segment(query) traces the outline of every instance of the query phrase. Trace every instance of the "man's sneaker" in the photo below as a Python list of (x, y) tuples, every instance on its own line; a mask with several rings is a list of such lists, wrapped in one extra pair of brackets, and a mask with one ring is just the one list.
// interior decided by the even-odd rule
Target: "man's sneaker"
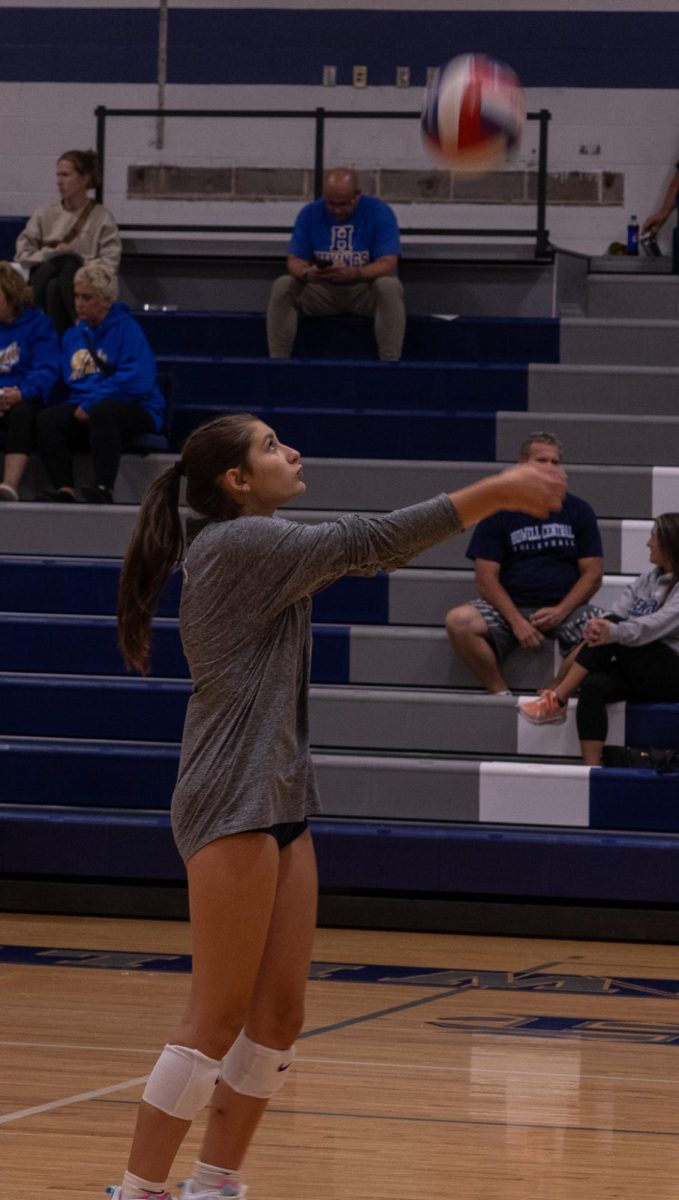
[(247, 1187), (236, 1180), (227, 1181), (220, 1189), (208, 1189), (197, 1192), (191, 1191), (192, 1184), (190, 1180), (184, 1182), (180, 1188), (178, 1200), (244, 1200), (247, 1192)]
[[(174, 1200), (169, 1192), (163, 1191), (162, 1193), (154, 1192), (147, 1192), (143, 1193), (143, 1200)], [(110, 1186), (104, 1190), (111, 1200), (121, 1200), (122, 1186)]]
[(518, 708), (520, 715), (530, 722), (537, 725), (548, 724), (563, 724), (567, 718), (567, 705), (561, 702), (554, 691), (547, 690), (533, 700), (525, 701), (519, 701)]
[(112, 490), (102, 485), (83, 485), (82, 490), (82, 496), (87, 503), (96, 504), (103, 504), (110, 505), (114, 504), (113, 494)]

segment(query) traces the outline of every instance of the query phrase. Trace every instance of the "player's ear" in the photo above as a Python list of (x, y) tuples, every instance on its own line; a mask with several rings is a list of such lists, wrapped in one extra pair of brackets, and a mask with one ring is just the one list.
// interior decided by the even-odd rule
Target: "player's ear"
[(236, 467), (228, 469), (220, 478), (220, 482), (225, 489), (236, 501), (251, 489), (240, 467)]

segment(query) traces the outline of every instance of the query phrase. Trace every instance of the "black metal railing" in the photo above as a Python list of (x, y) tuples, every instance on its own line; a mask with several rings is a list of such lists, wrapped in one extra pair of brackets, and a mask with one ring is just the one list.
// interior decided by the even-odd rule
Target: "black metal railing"
[[(212, 110), (190, 109), (117, 109), (98, 106), (95, 110), (97, 129), (96, 144), (102, 171), (102, 182), (97, 191), (97, 200), (103, 201), (107, 121), (112, 118), (279, 119), (314, 121), (314, 195), (321, 196), (323, 183), (326, 127), (330, 120), (379, 120), (420, 120), (420, 112), (361, 112), (326, 109), (319, 107), (314, 110), (282, 110), (242, 109)], [(440, 228), (400, 227), (403, 235), (464, 236), (497, 238), (506, 237), (533, 240), (535, 257), (544, 257), (550, 253), (549, 235), (546, 226), (548, 132), (551, 114), (547, 109), (527, 113), (527, 120), (539, 122), (535, 225), (529, 228), (446, 227)], [(275, 233), (288, 234), (291, 227), (256, 224), (203, 225), (199, 224), (142, 224), (136, 223), (120, 223), (119, 228), (124, 231), (153, 232)]]

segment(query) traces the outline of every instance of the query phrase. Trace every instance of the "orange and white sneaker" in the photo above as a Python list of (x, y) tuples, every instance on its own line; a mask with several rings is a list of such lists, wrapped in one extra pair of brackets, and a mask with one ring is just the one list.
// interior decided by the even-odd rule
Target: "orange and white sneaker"
[(535, 700), (523, 700), (518, 702), (518, 708), (520, 715), (530, 722), (537, 725), (550, 724), (563, 724), (567, 718), (567, 705), (561, 702), (556, 693), (551, 690), (544, 690)]

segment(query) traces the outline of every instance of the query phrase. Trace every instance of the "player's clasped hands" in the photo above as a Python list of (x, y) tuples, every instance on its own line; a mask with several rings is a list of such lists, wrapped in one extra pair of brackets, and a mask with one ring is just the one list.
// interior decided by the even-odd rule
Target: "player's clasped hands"
[(544, 640), (544, 635), (533, 625), (531, 620), (522, 616), (511, 625), (512, 631), (521, 648), (526, 650), (537, 649)]
[(567, 614), (562, 611), (558, 606), (545, 606), (532, 613), (530, 619), (532, 625), (541, 630), (550, 630), (561, 624)]

